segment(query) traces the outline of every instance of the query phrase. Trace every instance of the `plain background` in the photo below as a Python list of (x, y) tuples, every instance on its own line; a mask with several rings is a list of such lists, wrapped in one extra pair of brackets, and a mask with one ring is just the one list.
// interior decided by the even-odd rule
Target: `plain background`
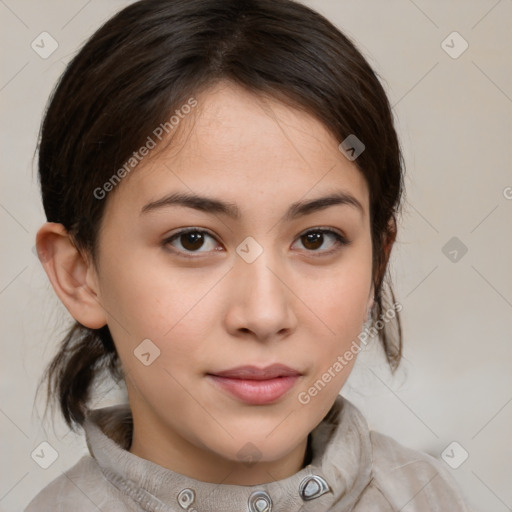
[[(362, 353), (343, 393), (363, 411), (371, 427), (389, 435), (408, 447), (425, 451), (439, 458), (447, 446), (456, 441), (450, 460), (460, 462), (466, 451), (470, 455), (456, 470), (447, 466), (475, 509), (490, 512), (512, 511), (512, 450), (510, 434), (512, 430), (512, 227), (512, 72), (512, 0), (433, 1), (421, 0), (312, 0), (306, 3), (320, 11), (354, 40), (381, 77), (394, 108), (407, 166), (406, 201), (391, 265), (397, 296), (403, 307), (405, 357), (401, 369), (392, 378), (376, 345)], [(51, 288), (34, 251), (35, 232), (45, 220), (40, 200), (34, 156), (39, 126), (46, 101), (56, 81), (75, 52), (100, 24), (129, 2), (118, 0), (0, 0), (2, 63), (0, 94), (2, 112), (0, 216), (2, 243), (0, 274), (0, 301), (2, 324), (0, 409), (1, 449), (0, 511), (20, 511), (39, 490), (73, 464), (86, 450), (83, 438), (70, 432), (59, 419), (52, 425), (41, 421), (41, 406), (33, 408), (37, 383), (70, 319)], [(43, 440), (49, 442), (59, 456), (48, 469), (41, 469), (30, 456)], [(30, 45), (45, 30), (59, 43), (51, 57), (43, 60)], [(120, 398), (115, 388), (96, 405), (105, 405)], [(469, 46), (457, 59), (452, 57), (465, 47), (465, 40)]]

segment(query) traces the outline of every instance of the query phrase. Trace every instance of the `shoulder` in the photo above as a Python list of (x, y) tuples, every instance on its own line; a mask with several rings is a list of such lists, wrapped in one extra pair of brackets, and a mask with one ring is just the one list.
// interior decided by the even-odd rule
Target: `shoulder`
[(456, 482), (443, 463), (426, 453), (405, 447), (389, 436), (370, 430), (373, 456), (373, 478), (372, 485), (376, 487), (396, 510), (418, 511), (436, 511), (449, 510), (453, 512), (470, 512), (462, 494), (459, 490)]
[(112, 486), (104, 477), (95, 459), (88, 455), (83, 457), (73, 466), (51, 482), (39, 492), (25, 508), (23, 512), (68, 512), (72, 510), (76, 512), (98, 512), (98, 510), (107, 510), (111, 512), (131, 510), (123, 503), (123, 499), (118, 490)]

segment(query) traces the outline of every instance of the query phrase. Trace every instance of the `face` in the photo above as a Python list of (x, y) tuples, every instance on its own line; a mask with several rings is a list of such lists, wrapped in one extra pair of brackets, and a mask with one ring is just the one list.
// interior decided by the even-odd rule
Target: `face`
[[(351, 371), (355, 359), (339, 364), (339, 359), (358, 337), (372, 297), (372, 252), (367, 185), (359, 169), (338, 150), (338, 142), (317, 119), (275, 101), (263, 99), (224, 82), (198, 96), (195, 111), (182, 120), (179, 133), (167, 148), (143, 162), (109, 195), (100, 233), (97, 275), (98, 296), (124, 368), (135, 427), (132, 451), (170, 468), (203, 480), (210, 480), (209, 468), (225, 468), (231, 476), (223, 483), (261, 483), (300, 469), (308, 435), (325, 416)], [(251, 469), (242, 459), (245, 455), (261, 462)], [(315, 202), (329, 196), (337, 199)]]

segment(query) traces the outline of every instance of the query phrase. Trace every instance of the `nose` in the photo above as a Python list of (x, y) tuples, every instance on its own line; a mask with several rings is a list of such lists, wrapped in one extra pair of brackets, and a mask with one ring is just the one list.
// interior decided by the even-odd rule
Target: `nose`
[(226, 327), (232, 336), (243, 337), (251, 337), (260, 341), (269, 341), (286, 337), (296, 328), (297, 318), (294, 309), (294, 305), (297, 301), (292, 291), (283, 265), (279, 265), (270, 255), (270, 251), (265, 250), (254, 262), (250, 263), (238, 256), (230, 275), (231, 282), (228, 309), (225, 317)]

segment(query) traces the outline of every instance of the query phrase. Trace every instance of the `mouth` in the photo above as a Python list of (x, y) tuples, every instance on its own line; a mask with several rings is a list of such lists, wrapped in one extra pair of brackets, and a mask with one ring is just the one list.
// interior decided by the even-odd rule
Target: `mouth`
[(276, 364), (263, 368), (258, 368), (254, 366), (243, 366), (223, 371), (212, 373), (208, 373), (207, 376), (217, 387), (245, 403), (253, 405), (264, 405), (273, 403), (277, 401), (287, 393), (297, 382), (302, 375), (299, 371), (293, 369), (281, 364)]

